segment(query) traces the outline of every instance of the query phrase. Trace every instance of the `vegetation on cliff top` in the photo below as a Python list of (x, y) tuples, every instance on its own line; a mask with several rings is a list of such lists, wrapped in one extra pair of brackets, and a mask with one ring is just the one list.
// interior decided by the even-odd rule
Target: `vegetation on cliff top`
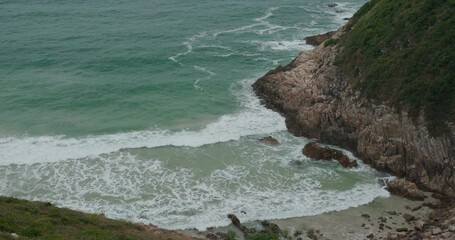
[(119, 240), (152, 239), (177, 239), (184, 240), (189, 238), (165, 230), (149, 231), (143, 226), (127, 222), (108, 219), (100, 215), (94, 214), (88, 214), (67, 209), (54, 207), (51, 203), (33, 202), (6, 197), (0, 197), (0, 239), (15, 239), (10, 233), (17, 233), (20, 239), (49, 239), (56, 240), (65, 239), (102, 240), (106, 239)]
[(342, 48), (336, 62), (344, 71), (354, 85), (364, 96), (377, 101), (386, 101), (400, 108), (408, 109), (412, 116), (416, 117), (423, 110), (427, 123), (427, 127), (431, 134), (438, 136), (447, 130), (446, 121), (454, 122), (455, 116), (455, 0), (371, 0), (364, 5), (353, 17), (346, 27), (346, 33), (340, 37), (339, 44)]

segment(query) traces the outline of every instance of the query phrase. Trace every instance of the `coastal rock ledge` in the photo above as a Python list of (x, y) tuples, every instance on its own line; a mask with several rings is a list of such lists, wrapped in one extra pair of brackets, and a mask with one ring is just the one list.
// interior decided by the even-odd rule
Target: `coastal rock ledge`
[(454, 123), (448, 123), (449, 132), (439, 137), (432, 137), (426, 128), (426, 124), (423, 115), (413, 120), (404, 110), (400, 111), (386, 104), (378, 104), (368, 100), (355, 91), (340, 69), (334, 65), (335, 57), (339, 51), (337, 45), (324, 47), (324, 43), (312, 50), (302, 52), (287, 66), (280, 66), (268, 73), (253, 84), (254, 90), (266, 106), (280, 113), (285, 117), (288, 130), (295, 135), (318, 139), (320, 142), (339, 146), (352, 151), (366, 163), (379, 170), (386, 171), (415, 183), (421, 188), (441, 193), (455, 198), (455, 127)]

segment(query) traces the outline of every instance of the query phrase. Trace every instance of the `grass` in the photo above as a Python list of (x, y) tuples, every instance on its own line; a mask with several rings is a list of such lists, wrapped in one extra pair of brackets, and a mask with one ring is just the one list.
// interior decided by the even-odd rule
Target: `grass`
[(9, 234), (14, 233), (19, 234), (19, 239), (29, 239), (62, 240), (66, 239), (89, 240), (102, 240), (106, 239), (119, 240), (160, 239), (164, 240), (171, 239), (190, 239), (163, 229), (157, 232), (148, 231), (145, 227), (128, 222), (109, 219), (97, 214), (89, 214), (62, 208), (58, 208), (49, 203), (35, 202), (28, 201), (7, 197), (0, 197), (0, 239), (15, 239)]
[(341, 36), (338, 43), (342, 50), (335, 61), (342, 68), (355, 87), (360, 90), (363, 96), (379, 102), (386, 102), (400, 109), (407, 109), (412, 116), (417, 117), (423, 110), (429, 132), (434, 136), (438, 136), (447, 132), (447, 121), (455, 121), (455, 27), (455, 0), (371, 0), (364, 5), (353, 17), (346, 27), (347, 33)]
[(268, 233), (260, 232), (248, 237), (247, 240), (277, 240), (281, 237), (278, 234), (274, 233)]

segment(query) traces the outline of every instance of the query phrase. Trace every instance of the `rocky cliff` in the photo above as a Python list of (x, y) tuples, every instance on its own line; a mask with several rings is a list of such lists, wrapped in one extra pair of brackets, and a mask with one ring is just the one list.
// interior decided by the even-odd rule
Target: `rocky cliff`
[(359, 92), (348, 79), (340, 68), (334, 64), (336, 56), (341, 51), (338, 45), (326, 45), (322, 44), (313, 50), (300, 53), (289, 65), (272, 70), (254, 83), (253, 88), (265, 105), (283, 114), (289, 131), (298, 136), (304, 136), (318, 139), (320, 142), (337, 145), (352, 151), (365, 162), (376, 168), (410, 180), (416, 183), (419, 187), (455, 197), (455, 123), (446, 121), (449, 130), (440, 136), (433, 136), (428, 132), (423, 110), (418, 117), (410, 117), (405, 109), (397, 109), (391, 104), (372, 101)]

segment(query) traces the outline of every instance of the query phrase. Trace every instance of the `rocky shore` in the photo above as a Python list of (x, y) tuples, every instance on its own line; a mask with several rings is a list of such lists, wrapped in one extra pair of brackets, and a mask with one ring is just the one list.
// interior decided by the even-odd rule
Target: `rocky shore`
[(448, 123), (451, 132), (438, 137), (432, 137), (426, 129), (423, 115), (414, 121), (405, 110), (399, 110), (385, 103), (380, 104), (374, 103), (363, 97), (352, 87), (342, 71), (335, 66), (334, 61), (339, 50), (337, 45), (324, 47), (322, 44), (313, 50), (300, 53), (289, 65), (271, 70), (253, 85), (254, 89), (265, 105), (279, 112), (285, 116), (288, 130), (298, 136), (303, 136), (316, 139), (321, 142), (336, 145), (351, 150), (361, 159), (375, 168), (407, 179), (417, 184), (420, 188), (440, 193), (455, 198), (455, 127), (454, 123)]
[[(455, 221), (455, 212), (452, 200), (455, 196), (455, 123), (447, 123), (449, 127), (449, 132), (437, 137), (431, 136), (426, 128), (423, 112), (417, 119), (411, 118), (405, 109), (397, 109), (387, 103), (376, 103), (362, 96), (351, 84), (340, 69), (335, 64), (335, 59), (340, 50), (337, 45), (331, 46), (326, 46), (322, 44), (312, 50), (301, 52), (288, 66), (280, 66), (270, 71), (254, 83), (253, 88), (266, 106), (281, 113), (286, 119), (286, 124), (289, 131), (298, 136), (313, 138), (322, 143), (333, 144), (350, 150), (366, 163), (379, 170), (386, 171), (415, 183), (419, 188), (434, 192), (445, 200), (437, 207), (446, 213), (445, 217), (437, 218), (436, 210), (427, 220), (433, 222), (436, 226), (441, 225), (446, 226), (435, 231), (422, 227), (411, 228), (416, 233), (412, 236), (408, 236), (407, 230), (388, 237), (392, 239), (428, 239), (434, 235), (438, 239), (451, 239), (439, 235), (443, 228), (448, 229), (447, 223)], [(337, 38), (344, 30), (340, 30), (333, 36)]]

